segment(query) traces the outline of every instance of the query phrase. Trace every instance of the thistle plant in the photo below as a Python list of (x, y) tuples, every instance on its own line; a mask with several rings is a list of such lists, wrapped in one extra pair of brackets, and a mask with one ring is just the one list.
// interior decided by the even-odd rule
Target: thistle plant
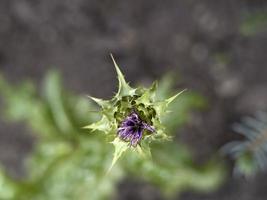
[(170, 138), (166, 133), (165, 128), (161, 121), (163, 116), (167, 113), (167, 108), (170, 103), (183, 92), (183, 91), (165, 100), (160, 101), (156, 101), (157, 84), (155, 81), (150, 88), (133, 88), (129, 86), (112, 55), (111, 55), (117, 74), (119, 85), (118, 91), (111, 100), (104, 100), (93, 97), (89, 97), (101, 107), (101, 112), (102, 116), (101, 120), (97, 122), (85, 127), (86, 128), (103, 132), (112, 142), (115, 148), (114, 155), (111, 168), (127, 148), (128, 149), (136, 150), (136, 151), (145, 156), (150, 156), (149, 144), (155, 140), (162, 141)]
[(243, 118), (241, 123), (236, 123), (233, 127), (234, 131), (244, 136), (244, 140), (238, 141), (233, 141), (227, 144), (222, 148), (223, 152), (231, 156), (232, 160), (233, 158), (235, 162), (234, 175), (243, 175), (246, 177), (250, 177), (256, 174), (260, 170), (267, 170), (267, 114), (264, 112), (257, 112), (255, 117), (247, 117)]

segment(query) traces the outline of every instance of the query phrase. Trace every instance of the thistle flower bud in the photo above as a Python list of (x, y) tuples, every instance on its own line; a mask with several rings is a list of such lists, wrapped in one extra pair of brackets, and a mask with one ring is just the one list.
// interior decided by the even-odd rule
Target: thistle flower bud
[(149, 125), (145, 122), (134, 112), (127, 116), (118, 129), (118, 137), (124, 141), (130, 141), (130, 146), (132, 146), (136, 147), (136, 146), (140, 141), (142, 139), (143, 133), (146, 130), (153, 133), (155, 130), (153, 126)]
[(89, 97), (101, 107), (101, 112), (102, 116), (101, 120), (85, 127), (94, 131), (97, 130), (106, 134), (113, 140), (112, 142), (115, 147), (115, 151), (112, 165), (114, 165), (117, 160), (122, 154), (122, 153), (128, 149), (136, 150), (142, 154), (150, 155), (149, 143), (156, 140), (165, 140), (170, 138), (165, 132), (165, 129), (161, 122), (162, 117), (166, 112), (167, 107), (177, 96), (184, 91), (180, 92), (172, 97), (161, 101), (156, 101), (157, 82), (153, 83), (150, 88), (133, 88), (129, 86), (114, 59), (112, 55), (111, 56), (117, 73), (119, 84), (118, 92), (116, 94), (111, 100), (104, 100), (92, 97)]

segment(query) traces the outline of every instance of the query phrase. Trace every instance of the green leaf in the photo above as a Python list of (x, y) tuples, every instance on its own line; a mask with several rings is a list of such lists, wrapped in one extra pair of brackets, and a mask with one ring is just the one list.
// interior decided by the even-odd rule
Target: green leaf
[(114, 145), (115, 149), (112, 162), (110, 167), (108, 171), (109, 172), (113, 167), (118, 160), (122, 155), (129, 147), (128, 143), (125, 142), (118, 138), (115, 138), (113, 142), (111, 143)]
[(168, 110), (173, 111), (163, 116), (162, 121), (163, 124), (167, 127), (168, 133), (173, 134), (177, 133), (177, 130), (183, 125), (189, 121), (190, 121), (191, 117), (191, 111), (196, 110), (204, 110), (207, 106), (207, 100), (202, 96), (193, 91), (188, 91), (175, 100), (168, 106)]
[(154, 104), (154, 108), (155, 108), (157, 113), (160, 119), (164, 114), (168, 113), (167, 112), (166, 110), (170, 103), (174, 101), (178, 96), (182, 94), (185, 90), (182, 91), (171, 97), (163, 101), (155, 102)]
[(143, 93), (136, 101), (137, 104), (145, 104), (146, 106), (151, 105), (154, 100), (155, 100), (156, 90), (158, 85), (156, 81), (155, 81), (150, 88), (145, 90)]
[(63, 97), (63, 91), (61, 83), (61, 78), (58, 72), (54, 71), (51, 71), (46, 77), (45, 81), (44, 82), (44, 94), (48, 104), (54, 117), (54, 119), (57, 125), (61, 132), (66, 133), (70, 130), (73, 130), (73, 126), (68, 116), (64, 106), (65, 100)]
[(6, 200), (11, 199), (13, 199), (16, 191), (16, 186), (14, 182), (13, 181), (12, 182), (10, 178), (5, 175), (4, 170), (3, 172), (1, 168), (0, 169), (0, 199)]
[(135, 89), (131, 88), (127, 82), (126, 82), (124, 77), (117, 64), (112, 54), (111, 53), (111, 57), (114, 64), (116, 70), (119, 83), (119, 86), (117, 94), (114, 96), (117, 98), (129, 95), (134, 95), (135, 93)]
[(180, 95), (187, 90), (185, 89), (175, 95), (171, 97), (166, 100), (165, 100), (167, 104), (165, 105), (167, 106), (173, 101)]
[(246, 176), (247, 177), (252, 177), (258, 169), (257, 170), (257, 165), (256, 165), (254, 160), (252, 154), (248, 152), (245, 152), (247, 153), (243, 153), (237, 160), (236, 163), (235, 172)]
[(99, 121), (84, 127), (84, 129), (91, 129), (93, 131), (97, 130), (102, 131), (106, 133), (109, 133), (111, 129), (111, 127), (108, 119), (104, 114), (101, 119), (100, 121), (99, 119)]
[(93, 97), (88, 95), (87, 97), (88, 97), (98, 104), (100, 106), (103, 108), (105, 108), (109, 106), (110, 106), (110, 105), (109, 101), (97, 98)]

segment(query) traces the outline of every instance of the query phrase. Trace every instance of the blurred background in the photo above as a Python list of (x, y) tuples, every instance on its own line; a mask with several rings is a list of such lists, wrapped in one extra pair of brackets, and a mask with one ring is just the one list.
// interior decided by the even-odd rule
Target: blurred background
[[(120, 0), (109, 1), (103, 0), (56, 0), (52, 1), (38, 0), (0, 0), (0, 73), (12, 83), (17, 84), (26, 79), (31, 79), (39, 88), (42, 79), (48, 70), (55, 68), (60, 71), (64, 80), (64, 86), (76, 94), (88, 94), (102, 98), (110, 98), (117, 89), (116, 75), (109, 54), (113, 53), (127, 79), (132, 85), (141, 83), (146, 84), (161, 78), (163, 74), (172, 73), (177, 77), (176, 88), (185, 88), (196, 91), (207, 99), (208, 107), (204, 112), (192, 112), (190, 122), (179, 131), (180, 138), (192, 150), (195, 162), (200, 164), (216, 152), (226, 143), (236, 137), (232, 130), (232, 124), (245, 115), (252, 115), (259, 110), (267, 110), (267, 60), (266, 56), (267, 46), (267, 2), (263, 0), (175, 0), (165, 1), (157, 0), (151, 1), (134, 0), (136, 1)], [(9, 123), (2, 119), (0, 123), (0, 161), (12, 177), (20, 178), (26, 175), (23, 165), (24, 158), (29, 155), (33, 147), (33, 139), (30, 132), (23, 123)], [(205, 194), (196, 192), (188, 191), (182, 193), (179, 199), (184, 200), (237, 200), (262, 200), (267, 198), (267, 173), (262, 172), (249, 180), (242, 178), (232, 178), (230, 173), (224, 184), (216, 190)], [(151, 200), (164, 199), (157, 189), (149, 184), (142, 181), (128, 179), (123, 181), (118, 185), (119, 191), (117, 199), (122, 200), (126, 199)], [(232, 161), (225, 157), (228, 167), (231, 174)]]

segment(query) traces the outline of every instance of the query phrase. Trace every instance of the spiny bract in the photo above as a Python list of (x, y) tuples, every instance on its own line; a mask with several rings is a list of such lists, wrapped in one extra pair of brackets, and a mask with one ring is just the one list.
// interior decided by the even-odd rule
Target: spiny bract
[(115, 147), (114, 155), (111, 168), (126, 149), (130, 149), (136, 151), (144, 156), (150, 156), (149, 143), (156, 140), (165, 140), (171, 138), (165, 133), (165, 129), (161, 122), (162, 116), (167, 113), (167, 107), (177, 96), (183, 92), (183, 91), (165, 100), (156, 101), (157, 82), (154, 82), (150, 88), (144, 88), (140, 87), (136, 88), (132, 88), (125, 80), (123, 75), (114, 59), (112, 55), (111, 56), (117, 73), (119, 84), (118, 93), (110, 100), (104, 100), (88, 96), (101, 107), (101, 111), (102, 117), (99, 121), (85, 127), (94, 131), (99, 131), (105, 133)]

